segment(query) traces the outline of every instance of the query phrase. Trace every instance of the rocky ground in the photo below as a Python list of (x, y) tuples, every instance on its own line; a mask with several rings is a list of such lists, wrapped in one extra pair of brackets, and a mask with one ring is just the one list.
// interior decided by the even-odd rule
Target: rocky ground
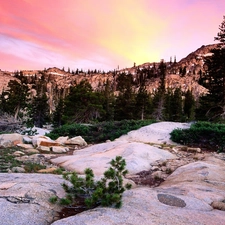
[[(89, 146), (67, 145), (67, 151), (59, 153), (53, 152), (52, 149), (34, 147), (33, 144), (19, 145), (21, 147), (0, 147), (0, 164), (4, 165), (4, 160), (9, 160), (2, 168), (4, 173), (0, 173), (0, 204), (1, 208), (0, 215), (2, 225), (17, 224), (52, 224), (56, 225), (67, 224), (105, 224), (135, 224), (139, 223), (159, 225), (163, 224), (170, 225), (190, 224), (207, 225), (218, 225), (225, 224), (225, 153), (218, 154), (197, 148), (190, 148), (183, 146), (179, 146), (169, 140), (169, 132), (176, 127), (188, 127), (188, 124), (172, 123), (165, 122), (148, 126), (132, 132), (112, 142)], [(65, 170), (76, 170), (82, 174), (83, 168), (88, 166), (92, 168), (98, 178), (108, 166), (108, 161), (116, 155), (120, 155), (125, 158), (130, 172), (126, 177), (129, 182), (133, 183), (133, 189), (125, 192), (123, 199), (123, 205), (122, 209), (104, 208), (100, 207), (62, 219), (60, 213), (63, 209), (56, 205), (52, 205), (48, 200), (53, 194), (61, 197), (65, 194), (61, 186), (63, 180), (61, 176), (51, 173), (61, 173)], [(28, 173), (27, 163), (44, 166), (46, 168), (36, 168), (35, 173)], [(14, 166), (12, 158), (20, 163)], [(12, 149), (4, 155), (4, 149)], [(6, 156), (13, 156), (10, 160)]]

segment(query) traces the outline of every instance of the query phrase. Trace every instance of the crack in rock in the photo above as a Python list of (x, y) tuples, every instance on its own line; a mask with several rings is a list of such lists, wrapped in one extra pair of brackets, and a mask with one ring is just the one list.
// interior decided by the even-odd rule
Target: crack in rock
[(29, 203), (36, 204), (31, 202), (35, 199), (31, 198), (23, 197), (7, 196), (0, 196), (0, 198), (6, 199), (8, 202), (15, 204), (24, 204)]
[(29, 203), (32, 201), (29, 199), (24, 197), (20, 197), (8, 196), (10, 197), (6, 197), (6, 200), (12, 203), (17, 204), (25, 203)]

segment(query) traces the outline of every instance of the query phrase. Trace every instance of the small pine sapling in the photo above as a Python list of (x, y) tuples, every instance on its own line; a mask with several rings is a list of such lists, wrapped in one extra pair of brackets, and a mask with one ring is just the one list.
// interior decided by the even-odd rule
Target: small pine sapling
[[(100, 181), (94, 182), (94, 175), (92, 169), (88, 168), (85, 171), (85, 178), (79, 177), (76, 172), (64, 174), (63, 176), (65, 180), (69, 181), (73, 185), (68, 185), (67, 183), (63, 183), (62, 186), (66, 193), (65, 198), (60, 199), (59, 203), (63, 205), (75, 205), (77, 200), (77, 199), (81, 198), (85, 199), (85, 203), (88, 208), (95, 207), (99, 205), (104, 206), (111, 206), (119, 209), (122, 205), (122, 195), (125, 190), (131, 188), (131, 184), (127, 184), (123, 187), (123, 177), (129, 172), (125, 168), (126, 164), (125, 160), (120, 156), (116, 156), (116, 158), (110, 161), (111, 167), (104, 172), (104, 177)], [(51, 199), (51, 202), (55, 202), (55, 199)]]
[(124, 188), (123, 183), (123, 178), (128, 172), (125, 168), (126, 164), (125, 160), (120, 156), (115, 156), (117, 157), (110, 162), (111, 166), (104, 174), (104, 178), (103, 178), (98, 182), (97, 183), (97, 187), (96, 189), (91, 196), (91, 197), (86, 199), (86, 204), (90, 207), (95, 204), (98, 203), (103, 206), (113, 206), (119, 209), (122, 205), (122, 195), (125, 190), (131, 188), (131, 184), (126, 184)]

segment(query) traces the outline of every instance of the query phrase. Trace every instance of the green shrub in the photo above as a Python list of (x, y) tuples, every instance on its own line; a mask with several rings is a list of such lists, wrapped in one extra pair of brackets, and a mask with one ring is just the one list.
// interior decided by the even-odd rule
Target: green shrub
[(76, 124), (64, 125), (60, 127), (55, 129), (46, 136), (48, 136), (52, 139), (56, 139), (60, 136), (67, 136), (72, 137), (77, 136), (81, 136), (89, 143), (97, 143), (104, 142), (107, 140), (114, 140), (122, 135), (127, 134), (129, 131), (138, 129), (142, 127), (150, 124), (156, 122), (152, 120), (123, 120), (121, 121), (110, 121), (93, 124), (89, 125), (81, 124)]
[(78, 136), (86, 136), (89, 132), (89, 127), (88, 125), (76, 124), (67, 124), (60, 127), (56, 128), (51, 132), (48, 134), (46, 135), (53, 139), (55, 139), (59, 137), (60, 136), (71, 136), (69, 137)]
[(64, 173), (65, 171), (65, 169), (61, 167), (59, 168), (57, 168), (54, 172), (53, 170), (53, 174), (57, 174), (60, 175)]
[(171, 132), (171, 140), (175, 142), (187, 145), (193, 145), (208, 149), (208, 150), (223, 151), (225, 150), (225, 126), (224, 124), (220, 124), (207, 122), (198, 122), (191, 125), (190, 129), (176, 129)]
[(49, 201), (53, 204), (55, 204), (57, 202), (58, 198), (55, 196), (53, 196), (49, 198)]
[[(58, 200), (60, 204), (65, 205), (69, 205), (71, 206), (76, 205), (77, 200), (81, 198), (85, 199), (85, 203), (88, 208), (95, 207), (99, 205), (106, 206), (112, 206), (118, 208), (120, 208), (122, 204), (122, 195), (125, 190), (131, 188), (130, 184), (123, 185), (123, 177), (129, 172), (125, 168), (126, 164), (125, 160), (120, 156), (118, 156), (110, 162), (111, 166), (106, 172), (105, 170), (104, 177), (99, 181), (94, 181), (94, 175), (92, 169), (88, 168), (85, 171), (85, 178), (79, 177), (76, 172), (64, 174), (63, 176), (65, 180), (69, 181), (72, 184), (64, 183), (62, 185), (66, 193), (66, 197)], [(55, 196), (50, 199), (51, 202), (56, 202)]]

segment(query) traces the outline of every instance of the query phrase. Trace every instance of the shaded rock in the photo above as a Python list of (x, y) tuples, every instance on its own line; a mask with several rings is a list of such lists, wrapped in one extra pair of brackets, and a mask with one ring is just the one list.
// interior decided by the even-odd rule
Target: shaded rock
[(14, 167), (10, 170), (13, 172), (20, 173), (24, 173), (25, 171), (26, 170), (22, 167)]
[(32, 129), (32, 132), (33, 130), (36, 134), (37, 135), (45, 135), (49, 133), (50, 131), (48, 129), (40, 128), (34, 126)]
[(63, 137), (59, 137), (54, 141), (62, 145), (64, 145), (66, 141), (67, 141), (69, 137), (67, 136), (65, 137), (61, 136)]
[(53, 146), (52, 148), (51, 146), (51, 151), (55, 153), (64, 153), (69, 151), (69, 148), (60, 146)]
[(50, 139), (51, 138), (45, 136), (41, 136), (37, 135), (38, 136), (34, 136), (32, 139), (32, 145), (35, 147), (41, 146), (40, 145), (41, 142), (45, 142), (49, 141), (50, 142), (54, 142), (54, 141)]
[(43, 165), (49, 165), (49, 161), (52, 157), (56, 157), (55, 156), (54, 154), (34, 154), (30, 155), (27, 155), (15, 158), (18, 160), (18, 161), (31, 163), (35, 163)]
[(58, 169), (56, 167), (52, 167), (50, 168), (42, 169), (37, 172), (39, 173), (52, 173)]
[(51, 152), (50, 147), (45, 146), (41, 146), (41, 145), (37, 147), (37, 151), (38, 150), (42, 152), (50, 152), (50, 150)]
[(201, 152), (201, 148), (195, 148), (191, 147), (193, 148), (189, 147), (187, 149), (188, 152), (193, 152), (200, 153)]
[(35, 154), (40, 152), (36, 149), (30, 148), (32, 149), (25, 149), (24, 152), (28, 154)]
[(23, 142), (23, 136), (19, 134), (15, 133), (11, 133), (13, 134), (1, 134), (0, 137), (0, 146), (7, 147), (12, 147), (18, 144), (22, 144)]
[(87, 144), (85, 140), (80, 136), (75, 136), (77, 137), (74, 137), (70, 139), (69, 139), (63, 143), (67, 144), (65, 145), (76, 145), (83, 146), (87, 146)]
[(17, 144), (17, 146), (22, 148), (25, 149), (29, 149), (33, 148), (33, 145), (31, 144)]
[(215, 201), (213, 201), (211, 205), (214, 209), (218, 209), (219, 210), (225, 211), (225, 202)]
[(49, 198), (55, 195), (60, 197), (60, 198), (64, 196), (64, 192), (61, 186), (63, 180), (60, 175), (46, 174), (27, 174), (14, 173), (10, 174), (0, 174), (0, 178), (1, 182), (0, 187), (0, 211), (1, 225), (9, 225), (13, 224), (22, 225), (26, 224), (35, 225), (49, 225), (58, 218), (58, 212), (61, 208), (60, 206), (51, 204), (49, 201)]
[(164, 194), (158, 194), (157, 196), (159, 201), (164, 204), (171, 206), (181, 207), (181, 208), (186, 206), (186, 205), (185, 201), (172, 195)]
[(23, 137), (23, 142), (26, 144), (32, 144), (32, 138), (29, 137), (25, 135)]
[(21, 151), (15, 151), (15, 153), (14, 151), (12, 155), (17, 157), (18, 156), (25, 155), (25, 153)]

